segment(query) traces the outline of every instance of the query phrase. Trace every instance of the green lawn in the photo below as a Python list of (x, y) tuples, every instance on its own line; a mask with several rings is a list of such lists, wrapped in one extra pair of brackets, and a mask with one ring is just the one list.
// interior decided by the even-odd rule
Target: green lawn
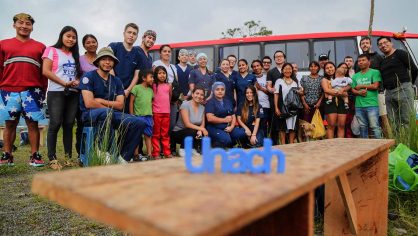
[[(46, 167), (40, 168), (30, 167), (28, 163), (30, 152), (29, 146), (19, 147), (15, 154), (14, 152), (16, 167), (0, 167), (0, 235), (122, 235), (122, 233), (116, 230), (99, 223), (89, 220), (82, 216), (47, 200), (34, 195), (30, 192), (32, 178), (34, 174), (53, 170)], [(392, 192), (389, 197), (389, 212), (392, 213), (389, 222), (389, 230), (388, 235), (418, 235), (418, 192), (410, 193), (406, 193)], [(60, 132), (58, 140), (57, 152), (59, 159), (63, 160), (63, 151)], [(41, 147), (41, 151), (46, 161), (46, 147)], [(74, 148), (72, 156), (76, 156), (76, 152)], [(317, 232), (322, 226), (317, 226)], [(318, 235), (322, 235), (319, 231)]]
[[(28, 165), (30, 150), (29, 145), (21, 147), (14, 153), (15, 161), (16, 166), (12, 167), (4, 166), (0, 167), (0, 184), (1, 188), (0, 195), (0, 235), (122, 235), (122, 233), (102, 224), (95, 222), (45, 199), (32, 194), (31, 189), (32, 178), (36, 174), (42, 172), (53, 171), (47, 167), (36, 168)], [(58, 140), (57, 151), (59, 159), (64, 160), (63, 157), (62, 137), (60, 132)], [(47, 152), (45, 147), (41, 147), (40, 151), (45, 161)], [(73, 156), (76, 156), (75, 147), (73, 151)]]

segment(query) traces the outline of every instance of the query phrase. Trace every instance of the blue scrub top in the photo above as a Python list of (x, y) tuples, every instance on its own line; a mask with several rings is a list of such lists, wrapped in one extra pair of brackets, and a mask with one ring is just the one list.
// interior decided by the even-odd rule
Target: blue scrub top
[[(234, 113), (234, 109), (233, 105), (231, 101), (227, 99), (223, 99), (223, 101), (220, 101), (213, 97), (209, 99), (205, 107), (205, 113), (211, 113), (215, 115), (216, 117), (220, 118), (224, 118), (227, 116), (233, 115)], [(214, 124), (208, 122), (207, 126), (212, 126), (221, 129), (225, 129), (228, 125), (228, 123)]]
[(207, 70), (207, 72), (204, 76), (199, 69), (194, 69), (190, 71), (189, 84), (194, 83), (196, 87), (197, 86), (204, 88), (205, 92), (205, 98), (209, 97), (212, 88), (211, 88), (214, 82), (214, 78), (210, 75), (209, 74)]
[(139, 51), (134, 48), (130, 51), (126, 50), (122, 42), (115, 42), (109, 44), (113, 51), (115, 56), (119, 59), (119, 63), (114, 67), (115, 75), (120, 78), (125, 89), (129, 87), (133, 79), (135, 70), (140, 70), (139, 65), (140, 64), (139, 59)]
[(235, 82), (235, 87), (237, 99), (237, 107), (240, 107), (243, 103), (245, 100), (245, 89), (250, 85), (254, 85), (257, 80), (255, 75), (249, 73), (244, 79), (239, 72), (235, 78), (234, 76)]
[[(256, 117), (257, 118), (263, 118), (264, 116), (264, 112), (262, 107), (259, 103), (259, 108), (256, 112), (256, 115), (254, 115), (253, 110), (253, 106), (249, 106), (249, 111), (248, 118), (245, 124), (246, 124), (247, 127), (252, 128), (255, 124)], [(243, 105), (237, 109), (237, 116), (242, 116), (242, 109)]]
[(232, 75), (231, 75), (228, 77), (227, 77), (221, 72), (214, 74), (215, 82), (223, 82), (225, 85), (225, 98), (230, 100), (234, 106), (235, 108), (236, 102), (234, 97), (235, 81)]
[(176, 66), (178, 79), (179, 85), (183, 95), (186, 97), (189, 91), (189, 80), (190, 72), (191, 72), (193, 68), (189, 65), (188, 64), (185, 71), (183, 71), (181, 67), (177, 64)]
[(138, 50), (139, 68), (140, 71), (143, 72), (147, 70), (151, 70), (152, 68), (152, 64), (153, 60), (150, 54), (148, 52), (148, 56), (146, 55), (144, 50), (141, 47), (137, 46), (133, 48), (135, 48)]
[[(78, 88), (81, 90), (87, 90), (92, 92), (95, 98), (101, 98), (105, 100), (111, 101), (115, 101), (117, 96), (121, 95), (124, 96), (124, 91), (123, 86), (121, 80), (117, 77), (110, 74), (108, 80), (104, 80), (97, 72), (97, 70), (93, 70), (84, 74), (81, 79)], [(83, 98), (80, 93), (80, 110), (84, 113), (90, 110), (85, 107)]]

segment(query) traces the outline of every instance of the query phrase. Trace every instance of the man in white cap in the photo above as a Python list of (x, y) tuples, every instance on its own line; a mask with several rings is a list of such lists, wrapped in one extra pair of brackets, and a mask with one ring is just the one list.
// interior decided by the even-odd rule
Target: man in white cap
[(82, 112), (82, 119), (85, 125), (95, 126), (100, 125), (111, 115), (111, 125), (113, 129), (122, 131), (123, 135), (121, 142), (120, 154), (127, 162), (133, 158), (135, 149), (138, 145), (138, 141), (140, 138), (145, 125), (143, 121), (137, 117), (122, 112), (124, 105), (124, 91), (122, 83), (120, 79), (110, 74), (111, 71), (119, 61), (114, 55), (111, 48), (106, 47), (99, 50), (97, 57), (93, 63), (98, 69), (86, 73), (81, 80), (79, 87), (81, 91), (80, 108)]

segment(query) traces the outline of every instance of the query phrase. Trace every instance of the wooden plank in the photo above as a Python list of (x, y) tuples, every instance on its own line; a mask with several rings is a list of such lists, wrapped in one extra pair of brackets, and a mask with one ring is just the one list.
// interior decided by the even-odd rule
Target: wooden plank
[[(183, 159), (162, 160), (135, 164), (81, 169), (36, 175), (33, 180), (32, 191), (59, 203), (82, 214), (132, 233), (147, 235), (223, 235), (232, 233), (256, 221), (265, 217), (310, 192), (318, 186), (334, 178), (339, 174), (353, 168), (393, 144), (393, 140), (373, 140), (336, 139), (298, 144), (278, 146), (287, 156), (286, 170), (284, 174), (224, 174), (220, 173), (220, 161), (217, 160), (216, 173), (212, 175), (206, 174), (190, 174), (185, 169)], [(340, 157), (336, 158), (336, 153), (345, 153)]]
[(300, 235), (313, 236), (314, 228), (314, 194), (312, 191), (295, 200), (284, 207), (271, 213), (264, 217), (246, 226), (231, 234), (232, 236), (255, 235), (273, 236), (278, 235)]
[[(373, 157), (356, 167), (347, 172), (347, 176), (357, 213), (357, 217), (358, 235), (387, 235), (388, 189), (388, 173), (387, 169), (388, 163), (388, 150), (384, 150), (377, 155)], [(325, 235), (352, 235), (350, 227), (343, 201), (340, 195), (335, 193), (339, 192), (336, 181), (329, 181), (325, 187), (325, 218), (324, 229)]]
[(351, 232), (352, 234), (356, 235), (358, 234), (357, 217), (357, 212), (355, 204), (352, 196), (350, 187), (346, 173), (344, 173), (339, 175), (336, 179), (337, 183), (341, 196), (343, 202), (345, 207), (345, 211), (346, 211), (349, 223)]

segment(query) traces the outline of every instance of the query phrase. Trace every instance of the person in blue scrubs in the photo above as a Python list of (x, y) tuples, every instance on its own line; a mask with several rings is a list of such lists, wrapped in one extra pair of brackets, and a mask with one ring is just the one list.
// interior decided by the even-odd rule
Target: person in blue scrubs
[(225, 85), (225, 99), (229, 99), (233, 104), (234, 108), (236, 106), (235, 87), (235, 81), (232, 76), (229, 72), (230, 67), (229, 66), (229, 62), (227, 59), (223, 59), (220, 64), (220, 71), (214, 74), (215, 81), (218, 82), (223, 82)]
[(261, 127), (260, 122), (264, 115), (264, 111), (262, 107), (259, 103), (256, 88), (251, 85), (246, 88), (245, 100), (242, 106), (238, 108), (237, 113), (237, 119), (241, 129), (244, 129), (247, 139), (243, 140), (242, 144), (244, 148), (251, 147), (260, 147), (263, 145), (264, 133)]
[(229, 99), (225, 99), (225, 84), (221, 82), (215, 82), (212, 87), (212, 91), (213, 95), (208, 101), (205, 108), (206, 115), (207, 121), (207, 130), (212, 141), (212, 145), (215, 147), (227, 148), (231, 148), (238, 141), (242, 139), (246, 138), (245, 130), (235, 127), (236, 121), (236, 117), (234, 113), (234, 108), (231, 101)]
[[(134, 48), (134, 44), (137, 39), (138, 35), (138, 27), (135, 23), (130, 23), (125, 26), (123, 36), (124, 34), (124, 42), (113, 42), (109, 44), (110, 49), (111, 48), (119, 62), (114, 68), (114, 72), (115, 76), (119, 77), (123, 84), (124, 94), (125, 98), (129, 101), (130, 90), (136, 85), (139, 78), (139, 64), (140, 66), (139, 57), (139, 50), (136, 48)], [(129, 108), (128, 106), (129, 102), (125, 102), (124, 112), (129, 114)]]
[(240, 59), (238, 62), (238, 68), (239, 72), (235, 78), (234, 76), (235, 82), (235, 86), (237, 101), (237, 107), (243, 106), (242, 105), (245, 100), (245, 92), (246, 88), (250, 85), (254, 86), (257, 80), (255, 75), (249, 73), (249, 69), (248, 62), (244, 59)]
[(157, 36), (156, 32), (152, 30), (146, 30), (143, 35), (141, 46), (137, 47), (139, 54), (139, 70), (143, 72), (152, 69), (152, 64), (153, 60), (149, 52), (149, 50), (153, 47), (156, 40)]
[[(199, 66), (197, 69), (193, 69), (190, 73), (189, 82), (189, 91), (193, 91), (196, 85), (197, 86), (202, 87), (205, 91), (205, 99), (203, 103), (206, 103), (206, 99), (210, 96), (212, 84), (214, 83), (213, 73), (209, 71), (207, 67), (208, 56), (204, 53), (199, 53), (196, 58)], [(191, 92), (188, 93), (191, 94)]]

